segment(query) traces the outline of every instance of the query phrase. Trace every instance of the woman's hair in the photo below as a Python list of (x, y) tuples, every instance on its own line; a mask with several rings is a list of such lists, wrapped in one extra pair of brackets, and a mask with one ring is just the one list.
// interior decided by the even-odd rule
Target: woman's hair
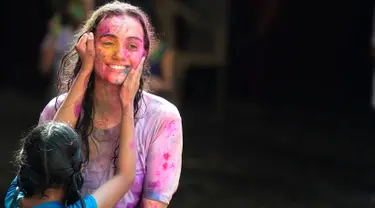
[[(82, 65), (82, 62), (78, 54), (74, 48), (74, 46), (82, 36), (84, 33), (93, 32), (95, 34), (99, 23), (104, 19), (116, 16), (121, 16), (125, 15), (137, 19), (143, 28), (144, 34), (144, 48), (146, 51), (146, 59), (141, 78), (139, 88), (135, 96), (134, 103), (134, 114), (135, 118), (140, 108), (143, 97), (142, 93), (146, 87), (146, 82), (149, 76), (149, 67), (147, 63), (147, 57), (153, 46), (155, 40), (154, 31), (149, 19), (145, 13), (139, 8), (129, 4), (116, 1), (109, 3), (102, 6), (92, 13), (92, 14), (82, 27), (77, 33), (73, 42), (71, 50), (62, 58), (60, 69), (58, 73), (57, 87), (59, 95), (68, 92), (74, 80), (77, 76)], [(83, 112), (78, 119), (76, 128), (82, 138), (83, 142), (84, 165), (88, 164), (90, 155), (88, 139), (93, 130), (93, 122), (95, 115), (94, 116), (95, 111), (93, 103), (93, 95), (94, 89), (95, 73), (92, 73), (89, 79), (86, 91), (82, 103), (82, 110)], [(114, 156), (113, 162), (115, 167), (117, 155), (118, 155), (118, 148), (117, 146)], [(57, 101), (55, 107), (57, 110)]]
[[(31, 130), (21, 141), (21, 149), (17, 152), (15, 161), (18, 171), (17, 185), (20, 191), (24, 193), (25, 197), (30, 197), (37, 193), (44, 197), (46, 189), (53, 188), (62, 188), (65, 190), (64, 197), (64, 201), (69, 205), (79, 200), (84, 204), (82, 197), (79, 191), (83, 184), (83, 176), (81, 172), (82, 161), (81, 156), (81, 141), (78, 134), (66, 124), (57, 122), (49, 122), (40, 125)], [(18, 193), (16, 193), (14, 198), (17, 198)]]

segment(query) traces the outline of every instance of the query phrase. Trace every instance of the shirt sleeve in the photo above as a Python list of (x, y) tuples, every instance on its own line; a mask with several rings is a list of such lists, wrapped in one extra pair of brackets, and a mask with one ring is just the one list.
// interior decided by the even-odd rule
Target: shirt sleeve
[[(40, 113), (39, 124), (41, 124), (50, 121), (52, 121), (56, 113), (57, 112), (56, 107), (58, 108), (61, 104), (64, 99), (65, 99), (66, 95), (67, 94), (64, 94), (52, 99), (46, 106), (43, 110), (41, 114)], [(57, 104), (56, 102), (57, 99)]]
[[(11, 183), (5, 196), (4, 202), (5, 208), (10, 208), (12, 204), (15, 192), (16, 192), (17, 184), (17, 177), (15, 177)], [(17, 204), (18, 204), (20, 198), (22, 198), (24, 196), (22, 192), (21, 191), (17, 197), (16, 205)]]
[(182, 161), (182, 156), (183, 138), (181, 118), (176, 108), (175, 112), (162, 113), (159, 117), (158, 122), (156, 122), (156, 131), (154, 138), (152, 138), (148, 152), (146, 162), (146, 176), (144, 182), (144, 196), (145, 198), (169, 204), (170, 201), (178, 186), (180, 177)]

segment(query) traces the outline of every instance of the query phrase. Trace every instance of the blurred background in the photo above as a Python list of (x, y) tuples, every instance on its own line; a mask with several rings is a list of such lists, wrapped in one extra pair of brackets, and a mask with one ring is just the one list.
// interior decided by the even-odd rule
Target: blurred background
[[(215, 0), (135, 0), (130, 2), (143, 8), (149, 13), (161, 40), (159, 46), (152, 57), (154, 66), (151, 86), (154, 91), (177, 105), (183, 118), (184, 132), (184, 159), (180, 186), (171, 203), (170, 208), (211, 207), (226, 207), (286, 208), (303, 207), (326, 208), (341, 207), (375, 207), (375, 136), (374, 132), (375, 106), (373, 65), (375, 52), (374, 14), (375, 2), (370, 0), (330, 1), (251, 0), (245, 1)], [(0, 95), (1, 134), (0, 145), (0, 194), (4, 195), (14, 175), (11, 162), (13, 152), (18, 148), (20, 136), (36, 124), (43, 108), (52, 97), (56, 63), (80, 20), (88, 11), (108, 1), (102, 0), (45, 0), (17, 1), (5, 0), (1, 2), (2, 25)], [(80, 9), (73, 9), (68, 15), (66, 8), (77, 8), (73, 5), (81, 5)]]

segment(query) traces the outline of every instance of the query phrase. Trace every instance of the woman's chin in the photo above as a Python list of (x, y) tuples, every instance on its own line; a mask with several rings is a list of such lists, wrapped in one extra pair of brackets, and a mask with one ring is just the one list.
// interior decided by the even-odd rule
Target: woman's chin
[(126, 73), (123, 71), (119, 71), (111, 70), (107, 68), (102, 69), (102, 66), (98, 67), (95, 68), (100, 70), (96, 70), (96, 75), (100, 77), (103, 81), (110, 85), (122, 85), (126, 78)]
[(110, 81), (110, 84), (117, 85), (122, 85), (123, 83), (123, 81), (119, 80), (113, 80), (115, 81)]
[(107, 80), (109, 84), (116, 85), (122, 85), (125, 80), (125, 77), (114, 77), (110, 78)]

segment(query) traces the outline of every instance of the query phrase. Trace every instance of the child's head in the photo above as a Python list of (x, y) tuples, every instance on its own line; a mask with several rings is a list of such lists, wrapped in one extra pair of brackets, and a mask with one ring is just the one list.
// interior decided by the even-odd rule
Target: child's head
[(83, 177), (81, 171), (82, 162), (80, 154), (81, 150), (81, 141), (77, 133), (66, 124), (57, 122), (50, 122), (39, 125), (28, 133), (26, 137), (21, 140), (21, 148), (16, 157), (16, 163), (18, 170), (18, 179), (17, 184), (20, 190), (24, 192), (26, 198), (39, 193), (43, 196), (46, 190), (51, 188), (58, 189), (63, 189), (65, 192), (65, 200), (69, 204), (81, 199), (79, 191), (83, 183)]

